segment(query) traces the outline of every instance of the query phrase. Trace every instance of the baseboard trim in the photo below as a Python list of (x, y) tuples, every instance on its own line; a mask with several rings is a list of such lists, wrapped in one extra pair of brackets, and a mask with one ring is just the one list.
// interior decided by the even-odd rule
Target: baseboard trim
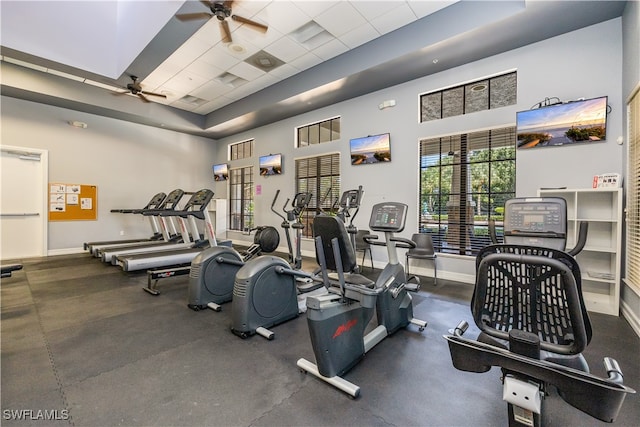
[(62, 255), (77, 254), (83, 253), (86, 251), (81, 247), (77, 248), (72, 248), (56, 249), (52, 249), (48, 250), (47, 255), (50, 256)]
[(638, 337), (640, 337), (640, 319), (627, 303), (623, 300), (620, 301), (621, 312), (623, 316), (629, 323), (632, 328)]

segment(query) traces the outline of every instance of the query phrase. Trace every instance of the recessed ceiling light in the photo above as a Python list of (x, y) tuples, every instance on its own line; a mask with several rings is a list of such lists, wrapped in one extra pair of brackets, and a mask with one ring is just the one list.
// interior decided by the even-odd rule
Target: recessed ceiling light
[(228, 49), (233, 52), (236, 53), (243, 53), (246, 51), (245, 47), (239, 44), (235, 43), (231, 43), (228, 45)]
[(481, 84), (477, 84), (471, 87), (471, 90), (474, 91), (478, 92), (483, 91), (487, 89), (487, 85), (483, 83), (479, 83)]

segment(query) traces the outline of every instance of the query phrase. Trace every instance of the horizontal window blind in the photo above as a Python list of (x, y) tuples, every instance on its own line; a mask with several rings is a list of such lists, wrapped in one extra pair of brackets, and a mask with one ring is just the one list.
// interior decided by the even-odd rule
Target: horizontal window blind
[(515, 151), (516, 136), (514, 127), (509, 127), (427, 139), (420, 141), (420, 214), (419, 218), (420, 232), (431, 233), (437, 252), (465, 255), (474, 255), (482, 248), (490, 243), (488, 225), (490, 219), (495, 221), (498, 227), (502, 226), (505, 201), (515, 196)]
[(339, 199), (340, 195), (340, 155), (336, 153), (332, 154), (296, 160), (296, 192), (310, 192), (313, 196), (307, 210), (303, 213), (302, 221), (305, 226), (303, 233), (303, 237), (312, 237), (313, 234), (312, 229), (313, 219), (318, 212), (335, 212), (334, 206)]
[(627, 188), (627, 213), (626, 217), (627, 225), (627, 264), (626, 273), (628, 282), (640, 290), (640, 92), (637, 90), (628, 107), (629, 155), (628, 179)]

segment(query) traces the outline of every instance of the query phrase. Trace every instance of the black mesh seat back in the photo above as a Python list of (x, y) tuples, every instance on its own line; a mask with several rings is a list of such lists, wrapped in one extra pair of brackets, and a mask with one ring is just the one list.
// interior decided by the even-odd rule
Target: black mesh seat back
[[(324, 256), (328, 270), (337, 270), (331, 243), (332, 239), (337, 238), (340, 250), (343, 271), (348, 272), (353, 271), (357, 264), (355, 251), (351, 244), (350, 237), (342, 220), (336, 217), (327, 215), (319, 215), (314, 218), (313, 227), (314, 237), (321, 237)], [(316, 257), (319, 263), (319, 261), (316, 253)]]
[(564, 252), (547, 248), (513, 245), (495, 245), (484, 248), (477, 256), (477, 272), (476, 285), (471, 303), (471, 308), (476, 325), (486, 334), (497, 339), (508, 340), (508, 334), (511, 329), (523, 330), (537, 335), (541, 342), (541, 349), (557, 354), (572, 355), (581, 353), (591, 340), (591, 327), (581, 293), (579, 268), (574, 258)]

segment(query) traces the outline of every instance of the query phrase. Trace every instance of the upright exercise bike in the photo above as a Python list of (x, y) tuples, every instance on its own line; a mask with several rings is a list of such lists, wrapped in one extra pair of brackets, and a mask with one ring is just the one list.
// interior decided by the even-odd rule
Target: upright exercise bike
[[(297, 366), (334, 386), (355, 398), (360, 395), (360, 387), (340, 377), (358, 363), (364, 355), (387, 336), (411, 324), (417, 325), (422, 332), (427, 323), (413, 317), (412, 297), (408, 293), (404, 268), (399, 262), (396, 247), (406, 248), (415, 247), (415, 242), (394, 235), (404, 229), (407, 213), (407, 204), (389, 202), (376, 204), (373, 209), (369, 224), (371, 230), (384, 233), (385, 242), (378, 242), (373, 235), (365, 237), (369, 244), (387, 246), (389, 261), (375, 282), (359, 274), (343, 272), (352, 270), (357, 263), (355, 251), (342, 219), (330, 216), (316, 217), (314, 224), (314, 232), (316, 236), (316, 256), (322, 270), (323, 282), (328, 290), (326, 294), (307, 297), (307, 316), (311, 342), (316, 360), (315, 364), (303, 358), (297, 360)], [(377, 327), (365, 335), (365, 330), (373, 316), (374, 308), (377, 315)], [(329, 269), (336, 272), (329, 275)]]

